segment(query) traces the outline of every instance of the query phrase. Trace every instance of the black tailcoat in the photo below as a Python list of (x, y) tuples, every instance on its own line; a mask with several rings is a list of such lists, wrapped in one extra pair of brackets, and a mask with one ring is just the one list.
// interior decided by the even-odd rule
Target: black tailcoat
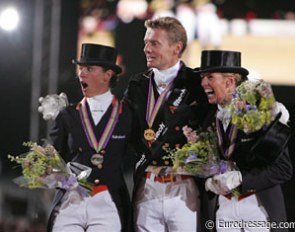
[[(219, 148), (221, 158), (234, 161), (242, 175), (242, 183), (240, 187), (240, 194), (255, 193), (269, 215), (269, 220), (272, 222), (283, 222), (287, 220), (284, 198), (281, 185), (291, 179), (293, 172), (292, 164), (289, 155), (288, 148), (286, 143), (278, 143), (278, 137), (273, 137), (275, 133), (290, 133), (286, 126), (276, 121), (276, 127), (271, 127), (267, 130), (261, 130), (261, 131), (249, 134), (245, 134), (243, 131), (239, 130), (235, 141), (235, 150), (229, 158), (225, 157)], [(217, 207), (217, 196), (209, 192), (207, 196), (208, 203), (207, 208), (209, 215), (209, 219), (214, 220)], [(215, 115), (214, 111), (211, 115), (211, 119), (206, 122), (215, 122)], [(228, 136), (231, 125), (231, 123), (224, 134), (224, 136)], [(289, 231), (286, 229), (273, 229), (270, 231)], [(272, 146), (268, 143), (270, 139), (272, 139)], [(258, 151), (254, 150), (253, 147), (259, 147)], [(271, 162), (267, 162), (268, 154)], [(279, 154), (273, 154), (279, 150)], [(223, 124), (220, 122), (221, 128)], [(289, 135), (286, 135), (287, 140)]]
[[(130, 137), (132, 116), (131, 112), (128, 106), (121, 102), (121, 111), (117, 123), (105, 150), (103, 165), (101, 169), (98, 168), (91, 163), (90, 159), (93, 154), (97, 153), (89, 144), (81, 122), (78, 105), (70, 105), (60, 112), (55, 121), (55, 124), (50, 133), (50, 137), (54, 146), (66, 162), (72, 161), (81, 163), (92, 168), (92, 172), (86, 181), (93, 183), (98, 182), (94, 180), (99, 180), (99, 184), (103, 185), (107, 185), (111, 195), (119, 211), (121, 217), (123, 230), (127, 231), (126, 226), (129, 219), (130, 199), (123, 175), (122, 167), (124, 155), (126, 154), (127, 142)], [(87, 109), (91, 122), (91, 124), (94, 129), (97, 140), (99, 140), (110, 117), (113, 107), (111, 105), (101, 119), (99, 123), (95, 126), (93, 119), (92, 119), (88, 104), (87, 105)], [(52, 211), (49, 222), (49, 231), (51, 227), (55, 216), (58, 211), (58, 206), (64, 194), (64, 191), (58, 191), (54, 201), (53, 211)], [(99, 207), (96, 212), (99, 213)]]
[(186, 125), (195, 126), (201, 123), (206, 115), (208, 104), (206, 95), (200, 84), (201, 80), (199, 76), (192, 72), (194, 71), (187, 67), (182, 63), (176, 78), (174, 80), (170, 95), (166, 100), (163, 106), (159, 111), (151, 128), (156, 132), (156, 139), (150, 147), (144, 137), (144, 131), (149, 127), (146, 118), (146, 113), (148, 97), (149, 82), (152, 77), (155, 98), (157, 99), (159, 95), (156, 89), (155, 83), (153, 79), (153, 71), (150, 70), (145, 73), (138, 74), (131, 78), (129, 85), (124, 97), (124, 101), (128, 102), (133, 109), (134, 115), (133, 132), (132, 139), (136, 151), (137, 159), (135, 170), (135, 189), (136, 191), (137, 185), (144, 174), (146, 167), (150, 164), (157, 166), (172, 166), (171, 160), (169, 163), (163, 161), (162, 157), (168, 154), (162, 148), (163, 145), (169, 146), (170, 149), (174, 149), (177, 144), (181, 146), (187, 142), (186, 138), (183, 134), (182, 127)]

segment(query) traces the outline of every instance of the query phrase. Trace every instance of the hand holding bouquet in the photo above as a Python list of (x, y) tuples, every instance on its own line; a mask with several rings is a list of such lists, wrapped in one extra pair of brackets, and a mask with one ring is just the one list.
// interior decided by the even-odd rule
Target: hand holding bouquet
[[(91, 168), (77, 163), (70, 163), (66, 164), (60, 156), (52, 145), (47, 145), (44, 147), (37, 145), (36, 143), (29, 142), (23, 144), (31, 149), (30, 151), (24, 154), (17, 156), (8, 155), (8, 159), (21, 165), (22, 169), (22, 176), (15, 178), (14, 181), (17, 184), (22, 187), (26, 187), (30, 189), (41, 188), (60, 188), (68, 190), (77, 189), (83, 196), (88, 194), (92, 190), (92, 186), (86, 182), (86, 178), (90, 175)], [(83, 186), (84, 188), (80, 187)]]
[(175, 150), (169, 152), (173, 163), (173, 167), (174, 173), (179, 174), (193, 175), (204, 178), (220, 173), (223, 173), (233, 168), (233, 163), (227, 161), (223, 161), (219, 160), (217, 153), (217, 143), (216, 132), (210, 127), (205, 131), (198, 132), (187, 126), (183, 127), (183, 132), (186, 137), (188, 142), (182, 147)]

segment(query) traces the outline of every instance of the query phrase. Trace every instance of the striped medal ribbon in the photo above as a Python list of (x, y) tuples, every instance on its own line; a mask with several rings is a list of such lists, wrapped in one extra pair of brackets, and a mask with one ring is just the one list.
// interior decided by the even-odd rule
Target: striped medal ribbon
[(114, 97), (113, 96), (112, 105), (113, 107), (111, 115), (109, 119), (99, 140), (99, 142), (96, 138), (93, 127), (92, 127), (89, 116), (87, 110), (87, 99), (86, 97), (81, 101), (80, 105), (80, 109), (79, 112), (83, 127), (85, 133), (89, 144), (96, 152), (96, 153), (92, 155), (91, 160), (91, 161), (93, 165), (99, 167), (97, 168), (102, 168), (102, 165), (104, 158), (105, 153), (105, 149), (110, 139), (116, 124), (117, 123), (120, 112), (120, 104), (118, 100)]
[(225, 150), (224, 151), (223, 146), (224, 142), (222, 136), (221, 125), (219, 120), (216, 116), (216, 128), (217, 132), (218, 144), (222, 151), (225, 158), (229, 159), (233, 152), (235, 148), (236, 143), (235, 142), (237, 137), (237, 133), (238, 131), (237, 127), (231, 124), (230, 125), (229, 140), (229, 144), (228, 148), (227, 145)]
[(144, 139), (150, 143), (154, 141), (156, 136), (154, 131), (152, 128), (152, 126), (156, 117), (157, 114), (164, 102), (167, 96), (173, 85), (173, 82), (170, 82), (170, 84), (166, 86), (165, 90), (160, 94), (160, 95), (156, 102), (155, 99), (154, 92), (153, 88), (152, 83), (152, 78), (150, 78), (149, 82), (148, 99), (146, 111), (146, 120), (149, 128), (144, 131)]

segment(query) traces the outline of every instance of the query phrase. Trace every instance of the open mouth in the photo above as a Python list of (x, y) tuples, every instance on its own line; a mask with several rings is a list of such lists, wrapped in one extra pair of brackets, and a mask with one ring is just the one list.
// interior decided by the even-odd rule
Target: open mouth
[(205, 90), (205, 92), (207, 95), (209, 97), (214, 95), (214, 91), (212, 90)]
[(80, 83), (83, 89), (86, 89), (88, 86), (88, 84), (82, 81)]

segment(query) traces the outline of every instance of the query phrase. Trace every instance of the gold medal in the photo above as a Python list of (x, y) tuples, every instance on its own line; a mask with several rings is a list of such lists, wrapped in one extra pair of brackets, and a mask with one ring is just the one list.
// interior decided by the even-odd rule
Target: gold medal
[(94, 166), (101, 167), (104, 159), (103, 155), (99, 154), (93, 154), (91, 158), (91, 162)]
[(146, 129), (144, 132), (144, 137), (146, 141), (151, 141), (155, 140), (155, 132), (151, 129)]

